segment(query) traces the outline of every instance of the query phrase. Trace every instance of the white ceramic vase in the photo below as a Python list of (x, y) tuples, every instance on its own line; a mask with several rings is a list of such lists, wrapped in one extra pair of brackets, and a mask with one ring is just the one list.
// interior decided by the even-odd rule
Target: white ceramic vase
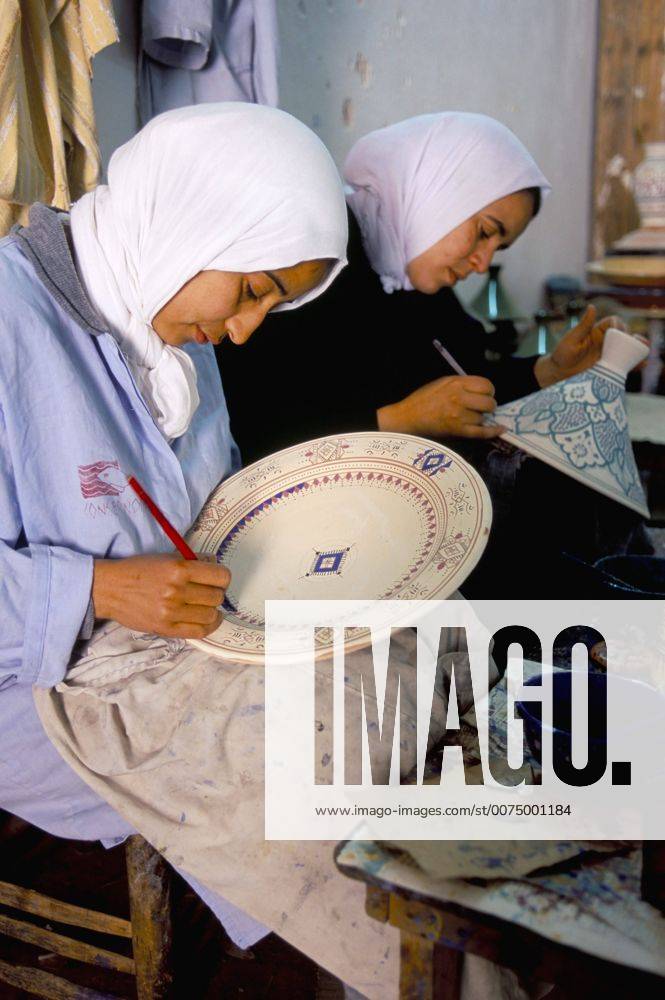
[(665, 142), (645, 143), (645, 157), (634, 171), (634, 194), (640, 216), (641, 224), (643, 228), (665, 227)]
[(625, 382), (628, 372), (648, 355), (648, 347), (643, 342), (617, 329), (611, 329), (606, 332), (601, 360), (586, 371), (530, 395), (497, 408), (491, 421), (509, 428), (502, 438), (586, 485), (647, 517), (649, 513), (634, 457), (628, 427), (625, 396)]

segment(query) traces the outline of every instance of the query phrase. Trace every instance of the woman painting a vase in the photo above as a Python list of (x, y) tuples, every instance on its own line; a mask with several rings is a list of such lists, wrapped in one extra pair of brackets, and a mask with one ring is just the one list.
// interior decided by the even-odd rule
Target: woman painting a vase
[[(519, 596), (524, 570), (510, 541), (516, 534), (544, 540), (543, 558), (554, 566), (564, 546), (587, 559), (620, 549), (633, 534), (634, 517), (536, 462), (521, 463), (520, 455), (509, 459), (490, 442), (502, 432), (484, 423), (497, 404), (522, 397), (588, 368), (600, 358), (605, 329), (623, 324), (613, 316), (597, 323), (591, 306), (577, 327), (567, 333), (551, 355), (487, 363), (484, 352), (484, 327), (465, 312), (452, 289), (472, 273), (485, 274), (497, 250), (510, 248), (534, 218), (551, 188), (529, 153), (513, 133), (496, 120), (477, 114), (445, 113), (419, 116), (369, 134), (355, 144), (344, 165), (350, 234), (349, 265), (332, 288), (314, 304), (295, 314), (275, 318), (241, 351), (223, 345), (219, 361), (227, 380), (227, 398), (232, 424), (244, 463), (308, 437), (374, 428), (448, 440), (476, 464), (491, 489), (496, 521), (490, 548), (464, 593), (493, 598), (499, 581), (505, 593), (505, 561), (510, 557), (512, 596)], [(432, 340), (439, 339), (468, 375), (448, 374)], [(575, 507), (576, 524), (563, 526), (559, 512)], [(559, 584), (549, 575), (547, 586), (555, 590)], [(255, 406), (250, 383), (262, 406)]]

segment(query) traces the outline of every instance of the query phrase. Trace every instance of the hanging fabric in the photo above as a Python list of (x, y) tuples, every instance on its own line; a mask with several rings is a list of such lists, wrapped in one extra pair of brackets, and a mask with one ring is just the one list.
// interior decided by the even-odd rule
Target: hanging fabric
[(278, 54), (277, 14), (275, 0), (143, 0), (139, 79), (139, 101), (142, 124), (161, 112), (184, 106), (208, 102), (239, 101), (278, 106), (277, 68)]
[(15, 222), (26, 222), (30, 205), (38, 200), (67, 211), (71, 201), (95, 187), (99, 179), (101, 161), (97, 143), (91, 85), (91, 62), (101, 49), (119, 40), (110, 0), (2, 0), (0, 7), (0, 234), (5, 234)]

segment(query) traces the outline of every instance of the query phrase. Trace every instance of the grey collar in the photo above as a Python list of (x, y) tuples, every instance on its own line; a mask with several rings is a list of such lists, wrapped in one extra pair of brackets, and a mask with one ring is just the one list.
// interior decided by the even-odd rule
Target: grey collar
[(94, 336), (108, 331), (108, 326), (92, 306), (80, 282), (73, 259), (71, 245), (71, 232), (68, 217), (57, 209), (38, 203), (32, 206), (29, 215), (29, 225), (25, 227), (18, 225), (11, 230), (12, 234), (18, 241), (22, 250), (32, 263), (39, 277), (59, 304), (78, 324)]

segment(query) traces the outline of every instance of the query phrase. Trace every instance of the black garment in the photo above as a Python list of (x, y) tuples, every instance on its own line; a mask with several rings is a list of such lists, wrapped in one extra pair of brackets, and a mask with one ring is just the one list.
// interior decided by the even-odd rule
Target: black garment
[(502, 363), (488, 363), (484, 356), (486, 335), (482, 325), (466, 313), (451, 288), (431, 296), (415, 291), (386, 294), (364, 251), (355, 217), (349, 212), (349, 264), (323, 296), (297, 310), (273, 314), (243, 347), (225, 341), (217, 354), (231, 420), (231, 427), (245, 465), (271, 452), (313, 437), (376, 428), (376, 409), (399, 400), (421, 386), (441, 376), (454, 374), (436, 351), (431, 341), (438, 337), (468, 374), (485, 375), (495, 384), (498, 402), (511, 400), (537, 390), (538, 386), (533, 373), (534, 359), (510, 359)]
[(556, 600), (565, 599), (592, 599), (599, 596), (602, 581), (592, 565), (600, 558), (609, 555), (652, 554), (653, 548), (644, 530), (642, 518), (638, 514), (540, 461), (515, 449), (506, 454), (496, 442), (454, 441), (454, 448), (465, 456), (485, 481), (492, 499), (493, 521), (488, 544), (478, 565), (461, 587), (464, 596), (470, 599)]
[[(482, 325), (467, 314), (450, 288), (431, 296), (414, 291), (386, 295), (363, 250), (357, 225), (350, 212), (349, 265), (325, 294), (299, 310), (271, 315), (245, 346), (225, 342), (217, 353), (234, 435), (246, 464), (279, 449), (314, 437), (376, 428), (376, 409), (401, 399), (425, 383), (452, 373), (433, 347), (432, 340), (437, 337), (469, 374), (485, 375), (494, 383), (499, 403), (524, 396), (539, 389), (533, 372), (535, 357), (488, 364), (484, 355), (486, 336)], [(471, 599), (585, 597), (586, 579), (573, 580), (574, 566), (566, 552), (590, 564), (602, 555), (651, 551), (637, 515), (535, 459), (516, 451), (508, 454), (492, 442), (451, 437), (448, 443), (477, 469), (489, 488), (493, 506), (493, 524), (489, 543), (481, 561), (461, 589)]]

